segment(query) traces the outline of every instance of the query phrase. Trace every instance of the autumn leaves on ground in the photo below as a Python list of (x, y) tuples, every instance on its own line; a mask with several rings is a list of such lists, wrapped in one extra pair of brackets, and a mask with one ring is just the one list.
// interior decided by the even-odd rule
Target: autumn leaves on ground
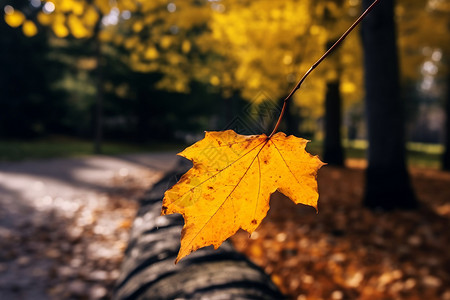
[(232, 238), (233, 244), (269, 273), (276, 284), (292, 299), (441, 299), (450, 300), (450, 253), (448, 249), (450, 242), (449, 230), (450, 226), (450, 188), (450, 173), (433, 170), (412, 169), (412, 179), (420, 204), (420, 209), (412, 211), (374, 212), (364, 208), (361, 203), (364, 187), (364, 170), (360, 168), (339, 168), (327, 166), (318, 172), (319, 194), (319, 214), (316, 215), (314, 208), (294, 204), (280, 194), (275, 194), (272, 198), (268, 215), (261, 225), (249, 238), (247, 232), (241, 232)]

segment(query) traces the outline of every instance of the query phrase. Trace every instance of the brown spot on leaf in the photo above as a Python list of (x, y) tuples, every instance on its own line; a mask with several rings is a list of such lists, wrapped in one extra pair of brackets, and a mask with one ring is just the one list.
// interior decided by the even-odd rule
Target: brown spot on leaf
[(192, 181), (191, 180), (190, 178), (186, 176), (182, 176), (178, 183), (179, 184), (183, 183), (188, 184)]
[(251, 224), (255, 225), (257, 222), (256, 218), (255, 220), (254, 218), (251, 222)]
[(165, 214), (167, 213), (167, 209), (169, 209), (165, 206), (162, 206), (162, 213)]

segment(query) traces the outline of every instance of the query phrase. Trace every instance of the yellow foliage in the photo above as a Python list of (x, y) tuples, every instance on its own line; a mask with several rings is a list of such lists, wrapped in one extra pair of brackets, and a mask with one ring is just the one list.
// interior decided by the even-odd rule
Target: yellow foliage
[(211, 85), (216, 86), (218, 86), (220, 83), (220, 79), (216, 76), (212, 76), (210, 80)]
[[(450, 1), (413, 1), (399, 0), (397, 6), (396, 13), (398, 28), (398, 41), (400, 57), (401, 71), (405, 79), (410, 80), (422, 79), (423, 76), (421, 68), (426, 61), (431, 59), (430, 55), (436, 50), (442, 54), (441, 59), (434, 61), (438, 65), (450, 57), (450, 38), (448, 25), (450, 18)], [(445, 74), (440, 67), (441, 71), (435, 76), (441, 76)], [(427, 49), (431, 50), (427, 55)]]
[(133, 1), (127, 0), (125, 1), (119, 1), (117, 2), (117, 6), (119, 9), (119, 10), (123, 11), (127, 10), (133, 12), (138, 10), (138, 2), (140, 1)]
[(132, 27), (133, 31), (136, 33), (141, 32), (144, 26), (144, 24), (142, 22), (138, 21), (136, 23), (135, 21)]
[[(45, 3), (52, 3), (55, 8), (51, 11), (39, 11), (37, 14), (37, 19), (40, 24), (50, 27), (57, 37), (62, 38), (66, 37), (70, 34), (76, 38), (84, 38), (92, 36), (94, 28), (99, 20), (99, 12), (109, 12), (113, 6), (108, 0), (98, 0), (93, 2), (93, 3), (82, 0), (52, 0)], [(33, 25), (26, 25), (30, 28)], [(25, 17), (23, 17), (22, 23)], [(32, 32), (30, 29), (28, 32)]]
[[(137, 4), (141, 7), (141, 10), (146, 12), (155, 10), (156, 9), (160, 6), (162, 1), (158, 0), (153, 1), (143, 0), (137, 0)], [(164, 4), (167, 5), (167, 1), (165, 1)]]
[(127, 49), (131, 49), (135, 47), (139, 42), (138, 38), (135, 36), (131, 37), (130, 37), (125, 40), (124, 45)]
[(289, 83), (286, 79), (294, 72), (298, 72), (299, 63), (303, 58), (301, 54), (305, 45), (300, 44), (302, 37), (307, 34), (312, 21), (310, 12), (311, 1), (261, 1), (255, 2), (249, 1), (244, 3), (232, 2), (232, 5), (227, 5), (226, 12), (213, 14), (211, 27), (216, 46), (215, 50), (237, 62), (234, 73), (235, 87), (243, 87), (242, 95), (248, 99), (252, 99), (259, 91), (263, 90), (276, 98), (280, 98), (288, 92)]
[(345, 83), (341, 84), (341, 89), (340, 89), (343, 94), (349, 94), (355, 92), (355, 91), (357, 88), (357, 86), (352, 82), (343, 82)]
[(26, 21), (25, 21), (22, 27), (22, 30), (25, 36), (31, 37), (36, 35), (38, 32), (38, 30), (34, 22), (28, 20)]
[(184, 40), (182, 44), (182, 48), (181, 48), (183, 53), (187, 53), (190, 52), (191, 48), (191, 44), (189, 40)]
[(145, 58), (151, 60), (158, 58), (159, 54), (157, 50), (154, 46), (149, 46), (151, 47), (148, 47), (145, 53)]
[(22, 12), (18, 10), (12, 9), (12, 11), (4, 15), (5, 22), (10, 26), (13, 27), (18, 27), (23, 24), (25, 20), (25, 16)]
[[(56, 36), (63, 38), (71, 35), (76, 38), (91, 38), (103, 17), (114, 15), (119, 18), (102, 27), (99, 34), (101, 40), (126, 49), (129, 53), (125, 60), (130, 67), (140, 72), (159, 71), (165, 76), (159, 87), (180, 91), (187, 91), (191, 80), (196, 80), (211, 84), (225, 95), (239, 90), (244, 98), (251, 100), (262, 90), (275, 100), (284, 97), (295, 82), (325, 50), (325, 45), (348, 23), (345, 18), (348, 7), (357, 5), (355, 1), (344, 1), (342, 7), (329, 0), (297, 0), (275, 1), (264, 0), (254, 1), (247, 0), (209, 1), (125, 0), (51, 0), (55, 11), (37, 14), (37, 19), (40, 24), (51, 27)], [(350, 36), (343, 46), (349, 44), (336, 61), (327, 60), (316, 72), (318, 76), (311, 76), (294, 99), (295, 103), (307, 109), (309, 116), (318, 118), (323, 112), (322, 106), (327, 75), (341, 76), (341, 88), (346, 106), (362, 98), (361, 88), (360, 47), (356, 39)], [(14, 9), (15, 14), (10, 25), (21, 26), (25, 21), (25, 16)], [(327, 20), (324, 16), (330, 16), (334, 21)], [(12, 15), (5, 14), (5, 20)]]
[(324, 105), (326, 85), (326, 81), (316, 77), (321, 77), (321, 75), (317, 73), (315, 75), (314, 72), (302, 86), (300, 90), (296, 93), (292, 99), (297, 106), (302, 107), (307, 109), (303, 111), (302, 118), (318, 118), (324, 114)]
[(178, 54), (179, 53), (171, 52), (173, 53), (168, 53), (167, 57), (167, 61), (172, 65), (177, 65), (183, 62), (184, 58), (183, 56)]
[[(198, 44), (205, 49), (218, 52), (235, 63), (225, 73), (231, 74), (232, 81), (222, 81), (222, 86), (226, 84), (232, 89), (239, 89), (243, 97), (251, 101), (261, 90), (273, 96), (274, 100), (284, 98), (295, 83), (324, 52), (327, 44), (338, 37), (354, 19), (350, 14), (350, 8), (355, 7), (355, 1), (345, 2), (340, 7), (331, 1), (270, 1), (263, 0), (259, 1), (228, 1), (225, 12), (214, 13), (211, 22), (211, 38), (214, 42), (202, 41)], [(361, 48), (358, 33), (353, 33), (343, 44), (345, 51), (341, 51), (334, 59), (329, 58), (309, 77), (295, 97), (294, 102), (303, 108), (307, 118), (320, 117), (323, 113), (323, 104), (326, 82), (339, 76), (342, 84), (345, 84), (344, 105), (348, 106), (362, 99), (362, 79)], [(352, 83), (359, 88), (350, 90), (348, 86)], [(215, 69), (215, 73), (222, 73)], [(342, 53), (348, 53), (345, 57)]]
[(57, 22), (59, 23), (53, 23), (52, 25), (52, 29), (54, 33), (57, 37), (62, 38), (66, 37), (69, 35), (69, 31), (67, 27), (63, 24), (65, 23)]
[(68, 25), (70, 29), (70, 31), (75, 38), (82, 38), (86, 37), (90, 35), (90, 33), (85, 27), (82, 22), (76, 15), (72, 14), (71, 13), (68, 17)]
[[(93, 3), (94, 3), (93, 5), (100, 11), (102, 15), (107, 15), (115, 5), (114, 4), (115, 1), (103, 0), (94, 0)], [(66, 0), (61, 0), (64, 1)]]
[(60, 0), (55, 3), (55, 5), (58, 10), (64, 13), (70, 13), (74, 14), (78, 16), (82, 15), (84, 10), (84, 6), (82, 1), (70, 0)]
[(288, 54), (285, 54), (283, 58), (283, 60), (282, 60), (285, 65), (289, 65), (293, 62), (293, 58), (292, 55)]
[(172, 38), (169, 36), (163, 36), (160, 41), (160, 44), (163, 49), (166, 49), (170, 47), (172, 43)]
[(98, 22), (99, 16), (95, 9), (95, 8), (94, 8), (90, 6), (86, 8), (83, 14), (83, 21), (86, 26), (86, 27), (91, 28), (91, 29), (95, 27), (96, 23)]
[(166, 70), (163, 69), (163, 73), (165, 71), (166, 75), (166, 76), (156, 84), (156, 87), (160, 89), (169, 90), (181, 93), (185, 93), (188, 92), (188, 87), (189, 83), (187, 77), (180, 74), (175, 74), (171, 73), (171, 71), (166, 69)]
[(50, 25), (54, 18), (53, 19), (52, 15), (44, 13), (45, 12), (40, 11), (37, 15), (37, 19), (40, 24), (45, 26), (49, 26)]
[(206, 132), (204, 139), (189, 147), (179, 154), (193, 162), (193, 167), (170, 189), (165, 193), (161, 214), (181, 213), (185, 220), (181, 240), (181, 247), (176, 261), (202, 247), (213, 245), (216, 249), (224, 241), (241, 228), (252, 234), (266, 215), (269, 208), (270, 195), (277, 190), (287, 196), (296, 204), (300, 203), (317, 208), (318, 197), (316, 175), (318, 170), (323, 164), (317, 156), (312, 156), (305, 151), (307, 140), (279, 133), (270, 138), (265, 135), (242, 136), (231, 130), (221, 132)]

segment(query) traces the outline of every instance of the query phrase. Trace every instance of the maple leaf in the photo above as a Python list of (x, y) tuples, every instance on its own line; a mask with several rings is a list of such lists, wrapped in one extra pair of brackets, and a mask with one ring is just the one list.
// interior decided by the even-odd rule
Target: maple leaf
[(288, 136), (280, 132), (269, 138), (265, 134), (248, 136), (240, 135), (231, 130), (219, 132), (206, 132), (204, 138), (178, 154), (192, 161), (193, 167), (181, 177), (177, 184), (165, 192), (162, 208), (162, 215), (181, 213), (185, 221), (181, 238), (181, 246), (176, 262), (193, 251), (212, 244), (215, 248), (241, 228), (252, 234), (266, 215), (269, 208), (270, 195), (277, 190), (290, 198), (293, 202), (309, 205), (317, 208), (318, 197), (316, 176), (319, 168), (324, 165), (317, 156), (313, 156), (305, 151), (307, 140), (293, 136)]

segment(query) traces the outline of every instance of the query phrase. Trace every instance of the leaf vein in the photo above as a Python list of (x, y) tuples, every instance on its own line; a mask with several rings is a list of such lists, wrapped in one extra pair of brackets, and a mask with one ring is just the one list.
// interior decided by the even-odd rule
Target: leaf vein
[[(258, 152), (252, 160), (249, 166), (244, 173), (239, 179), (238, 181), (228, 195), (222, 202), (220, 205), (211, 216), (205, 223), (197, 232), (193, 238), (188, 242), (187, 246), (189, 247), (192, 243), (203, 230), (206, 226), (214, 217), (223, 206), (225, 203), (236, 189), (248, 172), (253, 164), (256, 158), (258, 158), (260, 153), (269, 140), (266, 140), (261, 143), (260, 143), (249, 151), (245, 155), (252, 151), (258, 146), (264, 143), (264, 145), (260, 148)], [(234, 218), (236, 218), (236, 211), (234, 211)], [(234, 209), (234, 204), (232, 200), (233, 211)]]
[[(172, 202), (173, 204), (184, 198), (184, 197), (187, 193), (191, 192), (198, 187), (202, 185), (206, 182), (210, 180), (224, 171), (228, 168), (230, 167), (255, 149), (262, 144), (266, 142), (267, 141), (262, 141), (262, 142), (258, 144), (243, 155), (222, 169), (218, 171), (213, 175), (207, 178), (206, 179), (190, 189), (179, 197), (178, 199)], [(211, 172), (215, 172), (213, 171), (208, 171)], [(262, 149), (264, 147), (263, 145)], [(258, 153), (257, 156), (259, 153), (258, 151)]]
[(281, 152), (277, 146), (274, 142), (273, 140), (272, 142), (273, 144), (283, 161), (289, 171), (297, 182), (299, 184), (301, 184), (297, 177), (295, 175), (290, 168)]

